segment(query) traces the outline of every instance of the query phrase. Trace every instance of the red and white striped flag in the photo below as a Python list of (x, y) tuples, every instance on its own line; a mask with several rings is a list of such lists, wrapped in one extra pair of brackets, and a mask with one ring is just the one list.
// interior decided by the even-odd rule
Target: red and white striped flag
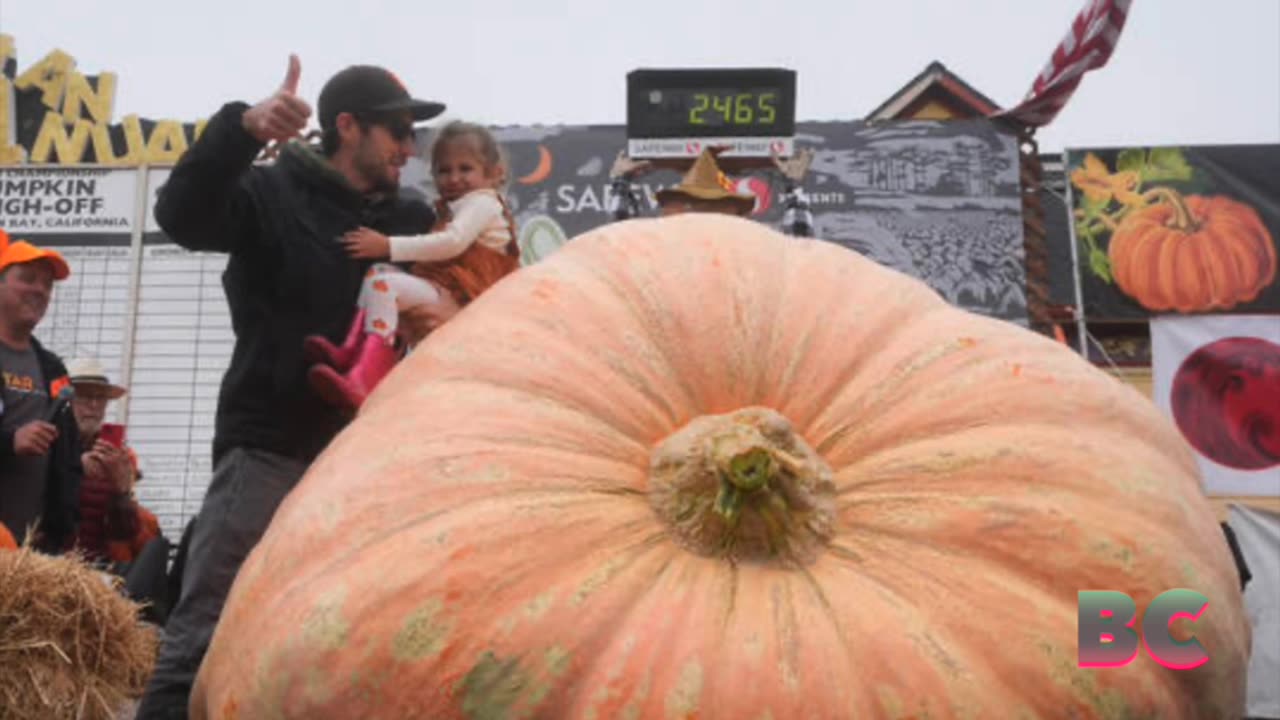
[(1054, 51), (1048, 63), (1034, 82), (1032, 90), (1021, 104), (1012, 109), (996, 113), (995, 117), (1004, 117), (1025, 125), (1039, 127), (1049, 124), (1069, 100), (1085, 73), (1105, 65), (1110, 59), (1125, 23), (1132, 0), (1088, 0), (1086, 6), (1075, 19), (1068, 34)]

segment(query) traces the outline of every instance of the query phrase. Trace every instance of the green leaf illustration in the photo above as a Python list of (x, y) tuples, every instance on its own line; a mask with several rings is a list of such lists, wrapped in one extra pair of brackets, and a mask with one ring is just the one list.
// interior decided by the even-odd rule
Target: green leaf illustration
[(1090, 228), (1090, 221), (1087, 219), (1076, 220), (1075, 229), (1078, 240), (1082, 243), (1087, 251), (1090, 251), (1096, 247), (1093, 236), (1093, 233)]
[(1106, 253), (1095, 247), (1090, 250), (1089, 257), (1090, 268), (1094, 274), (1108, 284), (1113, 284), (1109, 259)]
[(1085, 220), (1096, 218), (1106, 209), (1111, 202), (1110, 198), (1099, 200), (1091, 199), (1088, 195), (1082, 194), (1080, 204), (1085, 216)]
[(1131, 171), (1141, 173), (1147, 162), (1147, 157), (1145, 152), (1140, 149), (1127, 149), (1118, 154), (1116, 162), (1116, 172), (1127, 172)]
[(1143, 183), (1150, 182), (1189, 181), (1192, 177), (1193, 171), (1180, 148), (1153, 148), (1150, 153), (1149, 160), (1142, 168), (1142, 179)]

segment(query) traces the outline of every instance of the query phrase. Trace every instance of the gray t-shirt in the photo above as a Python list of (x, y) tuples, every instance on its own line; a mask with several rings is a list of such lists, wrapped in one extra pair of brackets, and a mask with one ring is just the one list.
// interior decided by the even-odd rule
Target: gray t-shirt
[[(51, 403), (35, 349), (15, 350), (0, 342), (0, 401), (4, 404), (0, 411), (0, 429), (13, 432), (32, 420), (43, 419)], [(20, 544), (24, 540), (28, 528), (42, 517), (49, 458), (45, 456), (16, 456), (0, 459), (0, 520)]]

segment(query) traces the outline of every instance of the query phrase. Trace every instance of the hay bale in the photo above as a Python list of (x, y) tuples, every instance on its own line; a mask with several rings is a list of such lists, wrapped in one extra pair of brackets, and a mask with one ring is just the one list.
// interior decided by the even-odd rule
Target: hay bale
[(81, 720), (112, 720), (130, 700), (140, 697), (153, 668), (159, 633), (138, 618), (141, 606), (120, 594), (120, 579), (106, 577), (77, 556), (45, 556), (27, 548), (0, 551), (0, 658), (0, 714), (16, 720), (66, 718)]

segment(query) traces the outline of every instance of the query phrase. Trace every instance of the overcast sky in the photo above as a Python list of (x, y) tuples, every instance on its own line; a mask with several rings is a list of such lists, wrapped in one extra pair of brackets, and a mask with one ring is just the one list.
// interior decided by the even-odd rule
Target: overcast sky
[[(715, 2), (697, 0), (589, 1), (583, 0), (369, 0), (358, 10), (353, 2), (274, 0), (0, 0), (0, 31), (14, 36), (22, 69), (57, 47), (70, 53), (86, 75), (111, 70), (120, 75), (114, 114), (191, 120), (206, 116), (227, 99), (257, 100), (279, 86), (291, 50), (302, 58), (301, 93), (312, 102), (327, 76), (349, 63), (370, 62), (389, 66), (417, 95), (449, 103), (450, 115), (495, 124), (623, 123), (625, 74), (636, 67), (731, 66), (785, 66), (799, 71), (798, 120), (859, 119), (937, 59), (998, 103), (1009, 107), (1023, 96), (1085, 0), (794, 0)], [(1069, 106), (1040, 136), (1042, 150), (1129, 144), (1280, 143), (1280, 0), (1134, 0), (1128, 23), (1110, 65), (1087, 76)]]

